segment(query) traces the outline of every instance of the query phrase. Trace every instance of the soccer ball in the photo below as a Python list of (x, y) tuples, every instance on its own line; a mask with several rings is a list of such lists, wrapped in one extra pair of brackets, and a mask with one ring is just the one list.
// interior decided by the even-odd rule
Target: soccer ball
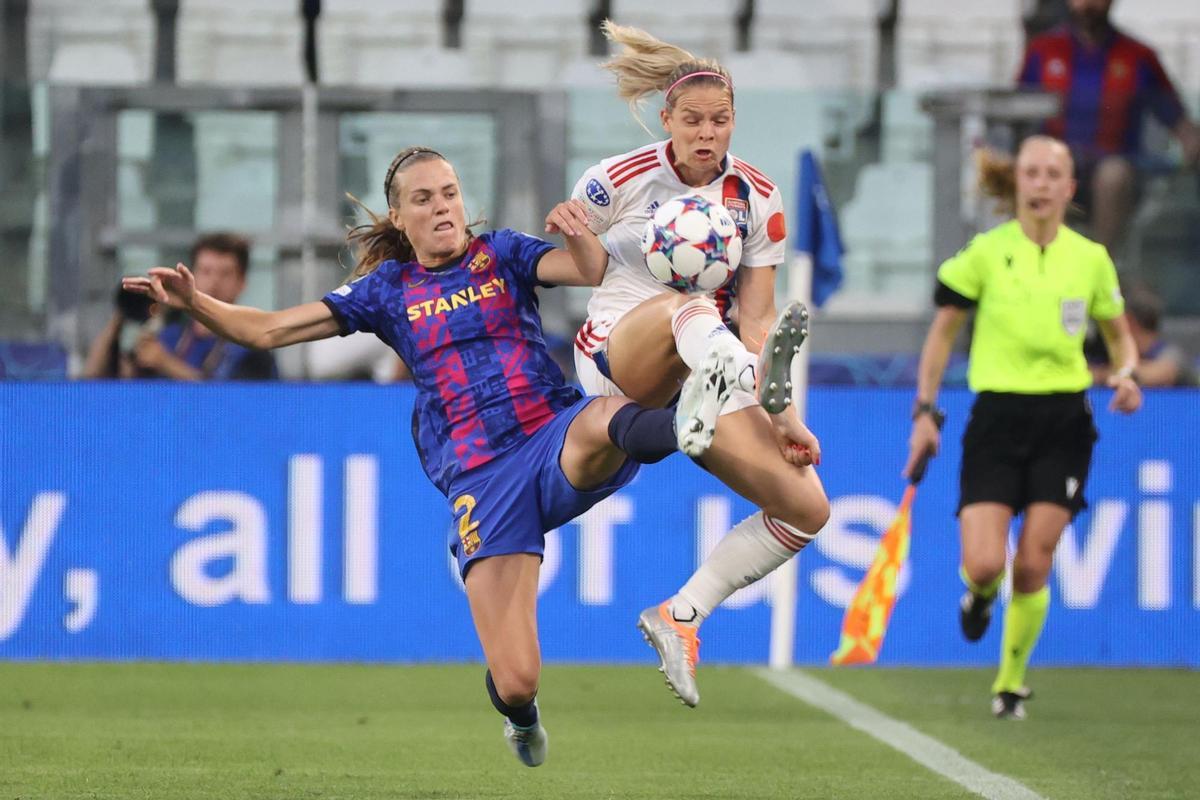
[(742, 240), (735, 223), (726, 209), (697, 195), (683, 195), (671, 199), (656, 210), (644, 229), (641, 246), (650, 273), (658, 281), (681, 292), (707, 292), (721, 288), (732, 278), (740, 262), (742, 250)]

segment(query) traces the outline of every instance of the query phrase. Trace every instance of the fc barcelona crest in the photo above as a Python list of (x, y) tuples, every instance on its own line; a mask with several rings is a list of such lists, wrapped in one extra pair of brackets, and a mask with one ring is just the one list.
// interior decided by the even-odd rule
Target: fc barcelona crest
[(482, 544), (479, 532), (480, 523), (471, 518), (476, 505), (476, 499), (471, 495), (460, 495), (454, 502), (454, 508), (455, 512), (463, 511), (462, 515), (457, 518), (457, 532), (465, 555), (469, 557), (475, 554)]
[(491, 265), (492, 257), (486, 250), (478, 251), (468, 264), (469, 272), (476, 273), (486, 269)]

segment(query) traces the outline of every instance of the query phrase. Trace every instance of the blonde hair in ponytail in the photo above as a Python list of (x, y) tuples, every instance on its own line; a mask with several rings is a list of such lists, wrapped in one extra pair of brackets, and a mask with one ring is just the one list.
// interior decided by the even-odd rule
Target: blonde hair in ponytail
[(1002, 213), (1009, 214), (1014, 213), (1016, 202), (1016, 181), (1015, 158), (987, 147), (976, 150), (975, 159), (978, 176), (978, 186), (985, 196), (995, 199)]
[[(729, 74), (716, 60), (699, 58), (681, 48), (658, 39), (645, 31), (635, 27), (619, 25), (606, 19), (600, 27), (608, 40), (623, 47), (622, 51), (601, 65), (616, 76), (618, 96), (629, 103), (633, 115), (644, 128), (639, 112), (643, 106), (647, 95), (666, 90), (682, 78), (693, 73), (716, 73), (719, 77), (703, 74), (686, 85), (708, 85), (728, 89), (732, 103), (733, 95), (732, 81)], [(667, 112), (673, 108), (672, 96), (663, 98)]]

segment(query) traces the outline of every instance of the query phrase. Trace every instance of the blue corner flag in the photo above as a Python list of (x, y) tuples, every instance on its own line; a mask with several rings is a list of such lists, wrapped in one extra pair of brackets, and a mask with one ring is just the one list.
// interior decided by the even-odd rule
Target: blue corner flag
[(806, 149), (800, 154), (796, 216), (793, 241), (793, 249), (797, 255), (807, 255), (812, 261), (812, 275), (811, 296), (816, 307), (820, 307), (841, 286), (843, 278), (841, 259), (845, 251), (840, 234), (835, 210), (830, 202), (818, 162), (812, 152)]

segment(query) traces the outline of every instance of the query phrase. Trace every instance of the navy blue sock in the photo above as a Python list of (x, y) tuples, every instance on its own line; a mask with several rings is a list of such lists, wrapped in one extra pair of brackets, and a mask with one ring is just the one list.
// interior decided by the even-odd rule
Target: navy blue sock
[(645, 408), (635, 403), (630, 403), (620, 408), (613, 416), (608, 426), (608, 435), (613, 444), (628, 455), (635, 462), (648, 464), (658, 462), (677, 451), (678, 447), (674, 425), (674, 410)]
[(497, 692), (490, 670), (488, 670), (485, 677), (485, 681), (489, 696), (497, 711), (512, 721), (514, 725), (524, 728), (532, 727), (538, 720), (538, 710), (533, 699), (521, 706), (511, 706), (504, 702)]

